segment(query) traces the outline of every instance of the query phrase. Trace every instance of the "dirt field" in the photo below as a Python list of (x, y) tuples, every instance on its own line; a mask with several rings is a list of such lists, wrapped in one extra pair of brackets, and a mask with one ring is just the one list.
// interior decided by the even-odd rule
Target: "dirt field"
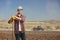
[[(26, 36), (27, 40), (60, 40), (60, 32), (56, 31), (55, 32), (53, 31), (29, 31), (31, 32), (26, 32)], [(15, 39), (14, 32), (13, 35), (11, 31), (0, 31), (0, 40), (15, 40)]]

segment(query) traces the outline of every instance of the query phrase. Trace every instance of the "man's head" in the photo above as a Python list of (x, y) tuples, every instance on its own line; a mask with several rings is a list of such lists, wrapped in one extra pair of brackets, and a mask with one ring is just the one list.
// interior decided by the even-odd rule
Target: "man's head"
[(17, 13), (21, 15), (23, 10), (23, 9), (20, 5), (17, 10), (19, 12)]

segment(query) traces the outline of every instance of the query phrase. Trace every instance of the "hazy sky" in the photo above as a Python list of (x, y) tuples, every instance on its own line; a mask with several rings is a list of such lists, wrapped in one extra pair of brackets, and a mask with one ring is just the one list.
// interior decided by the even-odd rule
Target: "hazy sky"
[(26, 15), (27, 18), (25, 19), (29, 21), (31, 20), (32, 22), (32, 20), (36, 21), (41, 20), (60, 20), (60, 0), (0, 0), (0, 20), (8, 20), (11, 16), (16, 14), (17, 12), (17, 10), (18, 6), (22, 6), (23, 8), (23, 15)]

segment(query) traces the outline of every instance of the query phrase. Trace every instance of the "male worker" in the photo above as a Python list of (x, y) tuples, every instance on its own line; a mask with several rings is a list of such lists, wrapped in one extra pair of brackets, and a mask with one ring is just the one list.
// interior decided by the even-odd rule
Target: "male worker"
[(21, 37), (22, 40), (26, 40), (25, 33), (24, 25), (25, 17), (26, 16), (22, 15), (23, 8), (21, 6), (19, 7), (18, 7), (17, 11), (18, 13), (14, 16), (12, 16), (8, 22), (9, 24), (13, 22), (14, 20), (14, 31), (16, 39), (16, 40), (20, 40)]

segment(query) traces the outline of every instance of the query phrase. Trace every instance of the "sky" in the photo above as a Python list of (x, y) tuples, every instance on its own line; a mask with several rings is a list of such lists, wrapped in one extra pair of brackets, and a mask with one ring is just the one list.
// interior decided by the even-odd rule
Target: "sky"
[(0, 20), (9, 20), (11, 17), (12, 16), (17, 14), (17, 8), (20, 6), (24, 7), (23, 8), (23, 15), (27, 16), (26, 17), (26, 20), (29, 21), (39, 21), (52, 20), (60, 20), (60, 0), (0, 0)]

